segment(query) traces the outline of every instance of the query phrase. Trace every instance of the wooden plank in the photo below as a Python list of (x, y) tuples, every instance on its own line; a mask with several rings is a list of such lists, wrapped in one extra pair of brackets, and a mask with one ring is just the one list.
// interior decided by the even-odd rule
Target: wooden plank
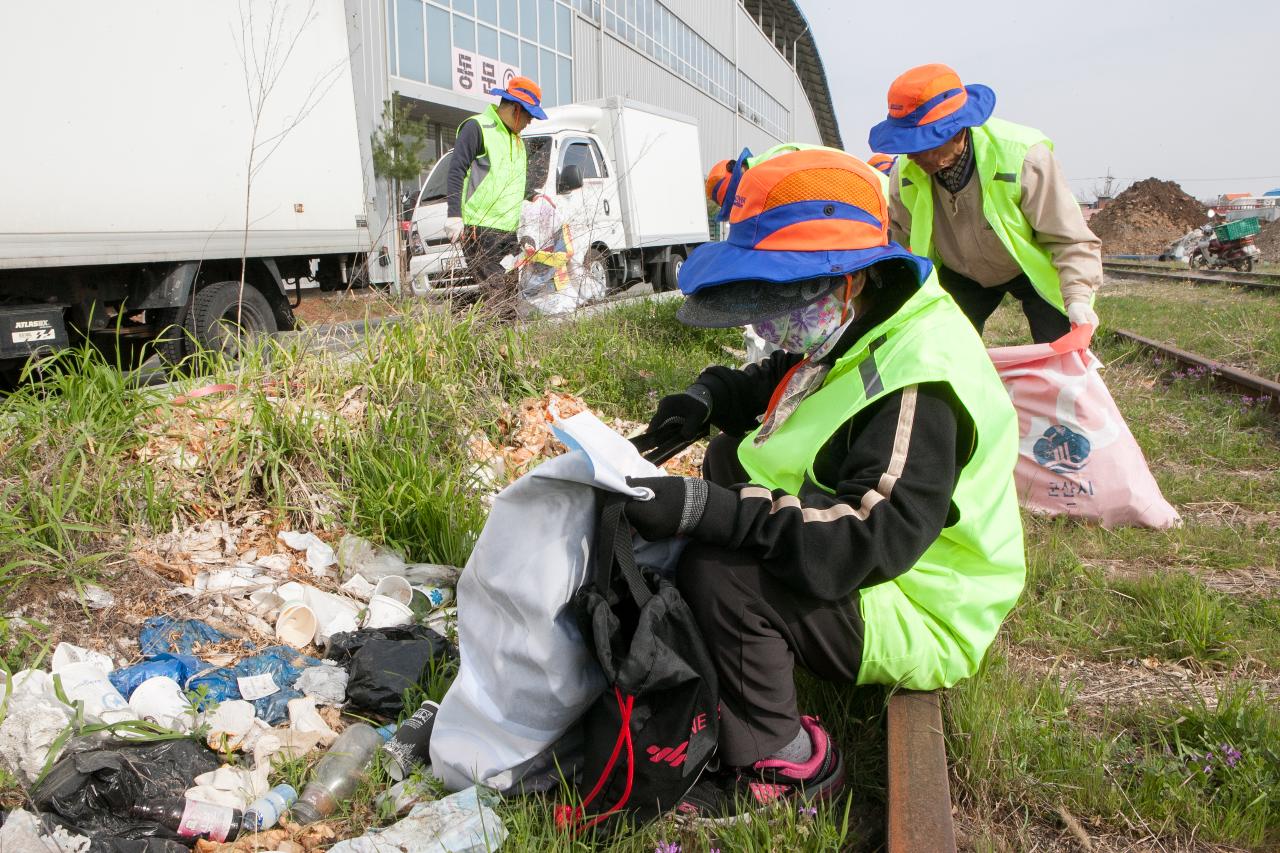
[(933, 692), (900, 691), (891, 697), (888, 709), (888, 787), (887, 852), (894, 853), (954, 853), (956, 849), (948, 773), (939, 696)]

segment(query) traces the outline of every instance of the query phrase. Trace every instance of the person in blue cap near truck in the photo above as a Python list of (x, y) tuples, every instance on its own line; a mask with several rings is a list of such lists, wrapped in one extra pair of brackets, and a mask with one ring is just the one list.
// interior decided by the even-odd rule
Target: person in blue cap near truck
[(694, 615), (716, 667), (721, 701), (720, 772), (706, 775), (677, 808), (677, 813), (724, 821), (788, 800), (833, 797), (844, 785), (845, 763), (831, 734), (817, 718), (800, 713), (793, 672), (797, 665), (828, 681), (935, 689), (973, 675), (1024, 584), (1025, 565), (1021, 521), (1012, 474), (1018, 450), (1018, 417), (973, 326), (939, 285), (931, 262), (890, 241), (882, 174), (843, 151), (785, 144), (762, 156), (719, 164), (707, 184), (711, 197), (722, 200), (731, 224), (728, 240), (696, 247), (681, 270), (679, 285), (686, 298), (676, 317), (687, 325), (725, 328), (750, 324), (779, 350), (744, 368), (709, 366), (687, 391), (662, 398), (649, 425), (650, 432), (674, 427), (691, 440), (711, 425), (722, 431), (708, 444), (702, 477), (665, 476), (630, 480), (654, 496), (626, 504), (627, 519), (650, 542), (682, 534), (690, 539), (677, 567), (676, 583)]
[(468, 268), (476, 282), (483, 285), (489, 298), (502, 302), (517, 295), (514, 279), (506, 276), (502, 260), (519, 252), (515, 233), (519, 227), (522, 203), (530, 194), (526, 150), (520, 134), (533, 119), (545, 119), (539, 86), (527, 77), (514, 77), (506, 87), (489, 91), (501, 100), (460, 124), (448, 171), (446, 234), (453, 243), (460, 243)]
[(1072, 325), (1099, 325), (1091, 303), (1102, 280), (1101, 243), (1088, 227), (1053, 154), (1051, 141), (1039, 131), (992, 117), (996, 99), (993, 90), (980, 84), (963, 85), (955, 71), (944, 64), (931, 64), (910, 69), (892, 82), (888, 96), (888, 118), (871, 129), (868, 141), (873, 150), (899, 155), (890, 177), (890, 220), (894, 239), (937, 264), (940, 281), (979, 331), (1007, 293), (1020, 301), (1035, 343), (1050, 342), (1069, 332)]

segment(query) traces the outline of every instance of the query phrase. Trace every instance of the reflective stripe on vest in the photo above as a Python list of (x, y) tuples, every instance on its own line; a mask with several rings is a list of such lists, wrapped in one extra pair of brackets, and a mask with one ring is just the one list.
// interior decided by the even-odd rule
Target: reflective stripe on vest
[[(993, 118), (981, 126), (970, 128), (975, 160), (975, 172), (980, 182), (984, 215), (996, 235), (1044, 299), (1065, 313), (1059, 275), (1049, 251), (1035, 241), (1033, 229), (1020, 208), (1023, 166), (1027, 152), (1034, 144), (1043, 144), (1052, 149), (1052, 142), (1038, 130)], [(913, 253), (938, 260), (933, 242), (934, 202), (931, 178), (909, 158), (902, 157), (898, 166), (900, 196), (911, 217), (910, 249)]]
[(1018, 420), (1006, 392), (974, 328), (932, 276), (890, 319), (868, 332), (835, 363), (823, 383), (761, 446), (754, 446), (754, 431), (741, 442), (738, 455), (753, 483), (797, 495), (806, 480), (833, 491), (813, 474), (813, 462), (820, 448), (852, 416), (886, 394), (920, 383), (946, 382), (974, 421), (977, 442), (960, 472), (952, 498), (959, 520), (943, 531), (912, 568), (893, 579), (858, 590), (865, 629), (858, 683), (894, 684), (924, 690), (947, 687), (976, 672), (999, 627), (1021, 593), (1026, 573), (1022, 529), (1012, 474), (1018, 451)]
[(485, 112), (466, 119), (476, 121), (481, 129), (484, 151), (469, 167), (462, 191), (462, 204), (461, 213), (464, 224), (515, 233), (519, 225), (521, 208), (525, 193), (527, 161), (524, 144), (518, 135), (512, 133), (502, 122), (494, 105), (490, 105)]

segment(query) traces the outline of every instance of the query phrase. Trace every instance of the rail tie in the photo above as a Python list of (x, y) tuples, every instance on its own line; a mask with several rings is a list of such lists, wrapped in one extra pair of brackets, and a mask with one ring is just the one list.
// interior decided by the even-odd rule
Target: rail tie
[(1139, 263), (1103, 261), (1104, 271), (1119, 276), (1150, 280), (1176, 280), (1199, 284), (1221, 285), (1271, 291), (1280, 291), (1280, 275), (1260, 272), (1222, 271), (1212, 274), (1194, 271)]

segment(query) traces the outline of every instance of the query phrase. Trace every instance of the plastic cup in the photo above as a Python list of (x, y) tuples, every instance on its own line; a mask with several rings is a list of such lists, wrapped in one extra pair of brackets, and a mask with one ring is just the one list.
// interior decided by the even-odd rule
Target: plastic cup
[(58, 674), (64, 694), (70, 702), (82, 700), (86, 717), (108, 723), (112, 723), (136, 718), (136, 714), (125, 699), (110, 682), (105, 672), (97, 665), (87, 662), (67, 664)]
[(410, 623), (413, 619), (413, 611), (405, 604), (388, 596), (375, 594), (371, 597), (365, 618), (363, 628), (381, 628), (401, 626)]
[(166, 676), (155, 676), (144, 681), (136, 687), (129, 700), (129, 706), (140, 718), (154, 722), (164, 727), (180, 731), (189, 731), (194, 721), (189, 702), (177, 682)]
[(314, 640), (317, 626), (317, 615), (304, 601), (289, 601), (281, 607), (275, 625), (277, 637), (284, 643), (296, 648), (303, 648)]
[(381, 595), (391, 598), (403, 604), (408, 605), (412, 598), (413, 590), (408, 580), (401, 576), (389, 575), (380, 579), (375, 586), (373, 592), (374, 596)]

